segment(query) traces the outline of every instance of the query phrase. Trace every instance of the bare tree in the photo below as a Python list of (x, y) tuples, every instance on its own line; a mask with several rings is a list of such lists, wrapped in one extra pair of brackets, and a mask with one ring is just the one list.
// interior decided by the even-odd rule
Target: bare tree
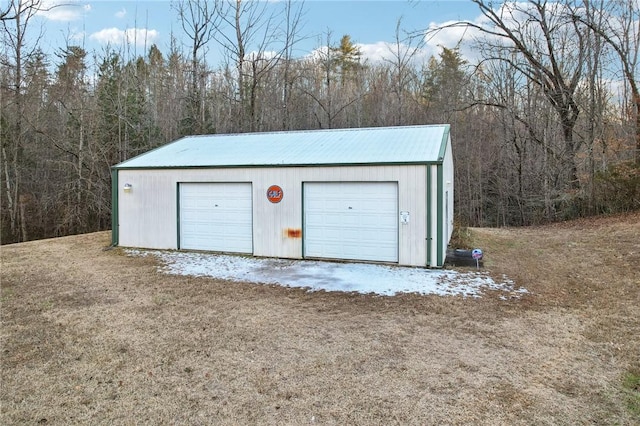
[(15, 13), (17, 9), (15, 4), (16, 0), (9, 0), (7, 4), (0, 7), (0, 21), (11, 20), (16, 19), (17, 15)]
[(189, 109), (190, 133), (201, 133), (205, 130), (204, 93), (204, 86), (201, 82), (205, 73), (206, 62), (204, 58), (206, 51), (206, 46), (212, 39), (219, 25), (220, 21), (218, 0), (212, 3), (207, 0), (180, 0), (172, 5), (178, 13), (182, 28), (191, 41), (191, 87), (188, 105)]
[(221, 24), (214, 36), (230, 61), (234, 66), (237, 84), (235, 101), (238, 106), (238, 131), (255, 131), (259, 129), (258, 110), (259, 90), (264, 79), (283, 58), (290, 58), (293, 46), (297, 40), (303, 8), (303, 3), (293, 7), (295, 3), (291, 0), (284, 1), (284, 9), (278, 10), (276, 3), (241, 0), (225, 0), (220, 2), (217, 9)]
[(283, 131), (291, 129), (290, 114), (290, 106), (291, 93), (293, 85), (293, 78), (291, 70), (291, 66), (293, 59), (293, 50), (296, 44), (299, 40), (299, 33), (301, 29), (301, 20), (304, 14), (304, 1), (300, 2), (298, 7), (294, 8), (292, 0), (288, 0), (285, 5), (284, 16), (284, 23), (285, 27), (282, 33), (284, 45), (282, 57), (283, 61), (282, 72), (282, 127)]
[(585, 27), (568, 12), (565, 4), (540, 0), (530, 0), (525, 3), (510, 2), (502, 3), (498, 9), (493, 8), (494, 3), (489, 0), (472, 0), (479, 8), (487, 23), (459, 22), (447, 27), (464, 27), (476, 29), (484, 36), (479, 45), (487, 61), (497, 60), (506, 62), (512, 67), (527, 77), (530, 82), (540, 87), (559, 118), (565, 151), (564, 160), (568, 169), (568, 183), (570, 188), (576, 189), (580, 187), (576, 157), (578, 145), (574, 139), (574, 131), (580, 111), (575, 95), (582, 76), (586, 49)]
[(584, 0), (584, 6), (580, 8), (575, 8), (573, 18), (586, 25), (607, 43), (616, 53), (620, 61), (622, 72), (631, 92), (631, 100), (633, 107), (635, 138), (635, 152), (634, 157), (635, 161), (640, 163), (640, 46), (640, 2), (633, 0), (625, 0), (599, 1), (594, 7), (589, 0)]
[[(217, 6), (217, 15), (221, 21), (214, 36), (228, 58), (235, 65), (237, 98), (235, 100), (239, 108), (237, 116), (238, 122), (238, 130), (243, 130), (247, 128), (247, 121), (251, 121), (248, 127), (252, 130), (255, 124), (252, 118), (247, 118), (255, 115), (255, 95), (252, 95), (256, 87), (261, 74), (271, 68), (276, 58), (267, 54), (267, 50), (275, 39), (274, 21), (276, 17), (268, 12), (268, 2), (257, 2), (242, 0), (223, 0)], [(253, 77), (249, 93), (251, 101), (248, 106), (247, 81), (251, 75)], [(250, 58), (247, 54), (247, 46), (253, 46), (254, 50)], [(250, 64), (248, 68), (245, 64), (248, 60)]]
[(391, 58), (386, 58), (383, 60), (391, 66), (392, 76), (392, 83), (391, 90), (395, 98), (396, 106), (394, 124), (399, 125), (407, 124), (407, 118), (405, 112), (407, 99), (410, 95), (412, 86), (415, 83), (416, 77), (412, 64), (418, 52), (420, 52), (424, 44), (424, 37), (407, 34), (401, 37), (401, 27), (402, 19), (398, 19), (395, 31), (395, 43), (388, 45), (388, 49), (391, 54)]
[(348, 35), (343, 36), (339, 45), (335, 47), (331, 41), (331, 31), (327, 31), (324, 46), (316, 50), (314, 57), (305, 62), (304, 77), (298, 87), (304, 93), (311, 98), (320, 109), (321, 115), (313, 111), (319, 128), (334, 128), (338, 117), (348, 108), (364, 98), (364, 92), (357, 82), (363, 68), (360, 61), (361, 53), (356, 45), (352, 43)]
[[(24, 210), (22, 206), (27, 197), (23, 195), (21, 186), (22, 180), (21, 172), (22, 160), (22, 152), (26, 136), (24, 126), (25, 122), (24, 99), (24, 64), (38, 49), (29, 46), (26, 35), (32, 19), (42, 8), (42, 0), (12, 0), (7, 9), (2, 11), (4, 19), (2, 21), (5, 55), (3, 55), (10, 63), (2, 65), (13, 68), (13, 77), (9, 91), (12, 101), (13, 127), (8, 134), (0, 134), (2, 142), (2, 164), (4, 172), (5, 190), (11, 233), (14, 237), (19, 235), (20, 240), (27, 240), (26, 225), (26, 219), (23, 214)], [(36, 45), (42, 34), (37, 37)]]

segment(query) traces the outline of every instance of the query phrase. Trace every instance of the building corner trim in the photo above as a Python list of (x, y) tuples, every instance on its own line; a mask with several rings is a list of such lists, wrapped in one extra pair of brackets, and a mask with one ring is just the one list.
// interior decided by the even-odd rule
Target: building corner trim
[(119, 213), (118, 198), (118, 171), (115, 167), (111, 169), (112, 185), (112, 201), (111, 212), (112, 232), (111, 245), (116, 247), (119, 243), (119, 224), (118, 217)]
[(443, 233), (443, 219), (444, 197), (444, 188), (443, 165), (437, 165), (437, 189), (436, 193), (437, 201), (437, 266), (441, 268), (444, 264), (443, 247), (443, 242), (444, 238)]

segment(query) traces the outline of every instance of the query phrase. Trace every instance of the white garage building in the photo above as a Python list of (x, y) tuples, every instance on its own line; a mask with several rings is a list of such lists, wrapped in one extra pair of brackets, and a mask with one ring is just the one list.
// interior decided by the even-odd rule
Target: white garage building
[(112, 244), (128, 247), (213, 251), (295, 259), (312, 258), (369, 261), (415, 266), (439, 267), (443, 265), (453, 225), (453, 166), (449, 125), (416, 126), (196, 136), (186, 137), (112, 167), (113, 197)]

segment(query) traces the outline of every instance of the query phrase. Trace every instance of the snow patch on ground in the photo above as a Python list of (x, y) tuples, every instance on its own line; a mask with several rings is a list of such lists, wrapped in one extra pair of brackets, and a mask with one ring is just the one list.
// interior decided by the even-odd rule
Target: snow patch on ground
[(440, 270), (372, 264), (262, 258), (205, 253), (137, 250), (125, 250), (128, 256), (154, 256), (161, 262), (160, 271), (169, 274), (191, 276), (202, 276), (238, 282), (280, 285), (295, 288), (305, 288), (311, 291), (327, 291), (354, 292), (390, 296), (401, 293), (410, 293), (443, 295), (459, 295), (465, 297), (480, 297), (487, 289), (504, 292), (500, 298), (505, 300), (518, 297), (529, 292), (523, 288), (516, 289), (513, 281), (504, 276), (498, 283), (485, 271), (460, 272), (451, 270)]

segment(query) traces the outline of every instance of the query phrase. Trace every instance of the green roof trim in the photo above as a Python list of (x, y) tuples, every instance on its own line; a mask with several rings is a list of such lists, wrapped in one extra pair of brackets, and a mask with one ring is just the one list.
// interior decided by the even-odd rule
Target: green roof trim
[(426, 267), (432, 267), (431, 262), (431, 252), (432, 234), (431, 230), (432, 222), (432, 194), (431, 187), (432, 181), (431, 172), (431, 168), (427, 167), (426, 170), (426, 236), (426, 244), (427, 262)]
[(444, 237), (443, 234), (443, 219), (444, 197), (444, 189), (443, 166), (438, 164), (437, 169), (437, 192), (435, 195), (437, 198), (437, 266), (442, 267), (444, 263), (443, 242)]
[(441, 161), (415, 162), (387, 162), (365, 163), (338, 163), (316, 164), (276, 164), (254, 165), (210, 165), (188, 166), (157, 166), (135, 167), (125, 167), (121, 168), (116, 165), (111, 169), (122, 170), (147, 170), (170, 169), (180, 170), (191, 169), (226, 169), (249, 168), (290, 168), (299, 167), (303, 168), (324, 167), (356, 167), (379, 166), (388, 166), (434, 165), (438, 165), (442, 163)]
[(112, 201), (111, 210), (112, 232), (112, 240), (111, 242), (112, 246), (117, 246), (119, 243), (119, 239), (118, 204), (118, 170), (111, 168), (112, 186)]
[(445, 128), (443, 134), (438, 157), (438, 161), (441, 163), (443, 161), (446, 154), (446, 149), (449, 141), (450, 129), (450, 125), (446, 124), (448, 125), (444, 125)]

